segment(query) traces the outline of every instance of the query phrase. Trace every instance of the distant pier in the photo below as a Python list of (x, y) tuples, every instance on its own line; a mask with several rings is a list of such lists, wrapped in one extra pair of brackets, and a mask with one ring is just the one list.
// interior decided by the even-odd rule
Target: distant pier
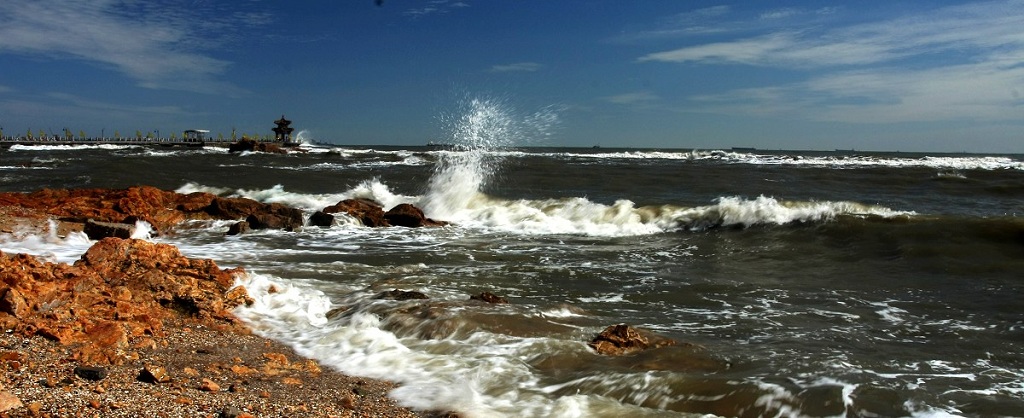
[(82, 138), (65, 138), (55, 137), (37, 138), (15, 137), (2, 137), (0, 141), (0, 147), (7, 148), (15, 145), (30, 146), (70, 146), (93, 145), (126, 145), (200, 148), (206, 146), (214, 146), (227, 147), (234, 141), (227, 139), (205, 139), (200, 141), (165, 138)]

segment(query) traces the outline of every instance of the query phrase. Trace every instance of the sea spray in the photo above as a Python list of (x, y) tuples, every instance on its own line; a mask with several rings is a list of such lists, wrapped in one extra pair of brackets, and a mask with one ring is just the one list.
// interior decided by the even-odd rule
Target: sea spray
[(489, 180), (499, 169), (502, 156), (492, 151), (518, 145), (525, 145), (540, 142), (550, 136), (558, 121), (558, 107), (546, 107), (535, 113), (523, 116), (519, 115), (513, 107), (499, 100), (477, 98), (466, 101), (466, 107), (455, 117), (445, 116), (441, 118), (449, 132), (452, 150), (442, 153), (434, 173), (429, 182), (427, 193), (422, 197), (420, 204), (428, 215), (449, 220), (461, 220), (461, 211), (481, 204), (488, 199), (482, 193)]

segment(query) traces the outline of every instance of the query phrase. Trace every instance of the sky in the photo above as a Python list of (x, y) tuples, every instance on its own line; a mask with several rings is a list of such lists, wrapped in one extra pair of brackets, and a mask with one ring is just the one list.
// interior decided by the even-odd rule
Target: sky
[(725, 149), (729, 148), (1024, 153), (1024, 0), (952, 2), (935, 1), (767, 2), (572, 0), (536, 1), (466, 0), (235, 0), (3, 0), (0, 4), (0, 127), (5, 135), (69, 130), (91, 136), (153, 132), (165, 137), (189, 129), (269, 135), (274, 121), (284, 114), (307, 139), (349, 145), (415, 145), (450, 140), (456, 130), (451, 126), (475, 103), (486, 103), (519, 126), (544, 123), (544, 129), (518, 129), (510, 145)]

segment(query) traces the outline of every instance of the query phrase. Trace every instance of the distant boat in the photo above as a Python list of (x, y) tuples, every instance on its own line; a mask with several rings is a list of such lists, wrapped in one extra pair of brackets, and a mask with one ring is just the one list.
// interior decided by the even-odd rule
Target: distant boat
[(734, 151), (756, 151), (756, 148), (752, 147), (732, 147), (731, 150)]

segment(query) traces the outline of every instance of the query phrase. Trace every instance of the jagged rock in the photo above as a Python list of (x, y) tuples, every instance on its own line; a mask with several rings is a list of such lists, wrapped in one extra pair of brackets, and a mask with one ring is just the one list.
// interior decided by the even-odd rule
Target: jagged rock
[(493, 294), (489, 292), (483, 292), (478, 295), (472, 295), (469, 299), (474, 300), (482, 301), (487, 303), (496, 304), (505, 304), (509, 303), (507, 299)]
[(311, 226), (328, 227), (332, 226), (334, 222), (334, 216), (326, 213), (322, 211), (316, 211), (310, 216), (309, 223)]
[[(619, 324), (608, 327), (587, 344), (599, 354), (615, 356), (632, 354), (646, 349), (674, 345), (677, 343), (673, 340), (669, 339), (644, 332), (625, 324)], [(653, 342), (648, 337), (649, 335), (655, 337)]]
[(83, 231), (91, 240), (98, 240), (109, 237), (113, 237), (125, 239), (131, 238), (136, 229), (134, 224), (107, 222), (100, 222), (90, 219), (85, 222)]
[(246, 221), (240, 221), (231, 225), (228, 230), (226, 234), (229, 235), (237, 235), (245, 233), (251, 230), (250, 224)]
[[(37, 335), (51, 339), (70, 348), (72, 359), (92, 364), (123, 362), (130, 350), (129, 339), (159, 334), (166, 320), (187, 320), (220, 327), (241, 326), (229, 310), (247, 301), (248, 295), (240, 288), (233, 288), (234, 274), (243, 270), (220, 270), (212, 260), (187, 259), (173, 246), (132, 239), (106, 238), (96, 243), (75, 264), (47, 263), (29, 255), (0, 253), (0, 276), (6, 289), (3, 294), (12, 308), (0, 312), (0, 323), (17, 334), (26, 336)], [(19, 309), (18, 294), (31, 309)], [(21, 316), (14, 316), (7, 310), (16, 312)]]
[(414, 291), (407, 291), (396, 289), (393, 290), (382, 292), (373, 297), (376, 299), (386, 299), (403, 301), (401, 300), (426, 299), (430, 298), (422, 292)]
[(18, 397), (11, 393), (7, 391), (0, 391), (0, 413), (6, 413), (23, 407), (24, 405)]
[(390, 226), (384, 217), (385, 213), (381, 205), (371, 200), (365, 199), (345, 199), (334, 205), (325, 208), (321, 211), (326, 214), (339, 213), (344, 213), (357, 219), (365, 226), (370, 227), (379, 227)]
[(246, 219), (252, 229), (282, 229), (290, 231), (297, 230), (303, 226), (303, 218), (302, 211), (298, 209), (289, 207), (279, 203), (273, 203), (266, 206), (261, 210), (255, 213), (250, 214)]
[(422, 210), (410, 204), (399, 204), (384, 214), (384, 218), (391, 226), (416, 227), (427, 227), (446, 226), (447, 222), (436, 221), (425, 216)]
[(140, 372), (137, 379), (143, 382), (156, 384), (157, 383), (166, 383), (172, 380), (166, 369), (161, 366), (150, 364), (146, 364)]
[(0, 312), (4, 312), (17, 318), (24, 318), (30, 313), (30, 308), (21, 294), (16, 288), (7, 288), (0, 290)]

